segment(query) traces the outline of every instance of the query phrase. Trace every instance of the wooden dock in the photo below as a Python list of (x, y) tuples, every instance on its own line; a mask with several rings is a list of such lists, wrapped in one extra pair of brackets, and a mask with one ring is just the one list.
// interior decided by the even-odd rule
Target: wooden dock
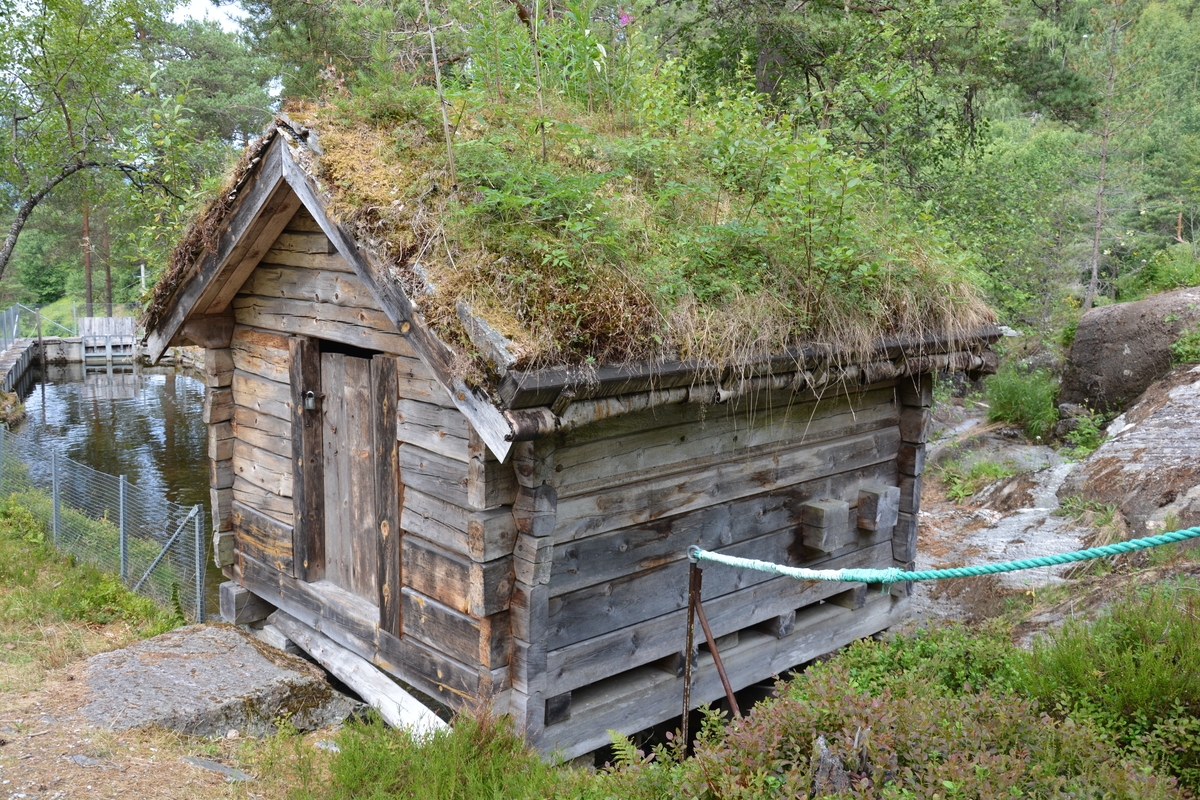
[(0, 389), (6, 392), (14, 391), (36, 355), (36, 341), (33, 339), (19, 338), (0, 355), (0, 374), (3, 378), (0, 382)]

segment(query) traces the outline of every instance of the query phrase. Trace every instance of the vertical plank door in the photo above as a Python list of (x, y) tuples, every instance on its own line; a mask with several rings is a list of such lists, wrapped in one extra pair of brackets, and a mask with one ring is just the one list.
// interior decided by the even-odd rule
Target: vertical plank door
[(379, 548), (375, 509), (376, 484), (370, 360), (336, 353), (323, 353), (321, 358), (324, 401), (323, 442), (325, 475), (326, 579), (374, 604), (379, 602)]

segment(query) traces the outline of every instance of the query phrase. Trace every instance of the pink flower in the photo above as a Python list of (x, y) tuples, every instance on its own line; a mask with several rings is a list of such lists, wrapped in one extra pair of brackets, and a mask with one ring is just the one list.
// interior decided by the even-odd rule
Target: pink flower
[(619, 26), (623, 28), (629, 25), (631, 21), (631, 17), (629, 13), (622, 8), (619, 7)]

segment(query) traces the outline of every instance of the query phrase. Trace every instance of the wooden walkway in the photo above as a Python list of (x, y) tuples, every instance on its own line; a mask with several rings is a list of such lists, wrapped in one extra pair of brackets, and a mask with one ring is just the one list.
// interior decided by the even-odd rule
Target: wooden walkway
[(0, 374), (3, 378), (0, 382), (0, 389), (6, 392), (12, 392), (36, 355), (36, 339), (19, 338), (0, 355)]

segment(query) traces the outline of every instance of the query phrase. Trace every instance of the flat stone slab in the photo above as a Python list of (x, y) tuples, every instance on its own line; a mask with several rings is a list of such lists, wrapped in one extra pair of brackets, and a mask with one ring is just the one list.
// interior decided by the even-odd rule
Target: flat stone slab
[(156, 725), (191, 735), (224, 736), (232, 729), (242, 735), (259, 736), (273, 734), (279, 721), (286, 718), (299, 730), (308, 730), (340, 722), (363, 705), (331, 688), (320, 670), (304, 660), (269, 648), (230, 625), (197, 625), (177, 629), (125, 648), (93, 656), (86, 663), (84, 673), (90, 695), (80, 711), (93, 726), (119, 730)]

